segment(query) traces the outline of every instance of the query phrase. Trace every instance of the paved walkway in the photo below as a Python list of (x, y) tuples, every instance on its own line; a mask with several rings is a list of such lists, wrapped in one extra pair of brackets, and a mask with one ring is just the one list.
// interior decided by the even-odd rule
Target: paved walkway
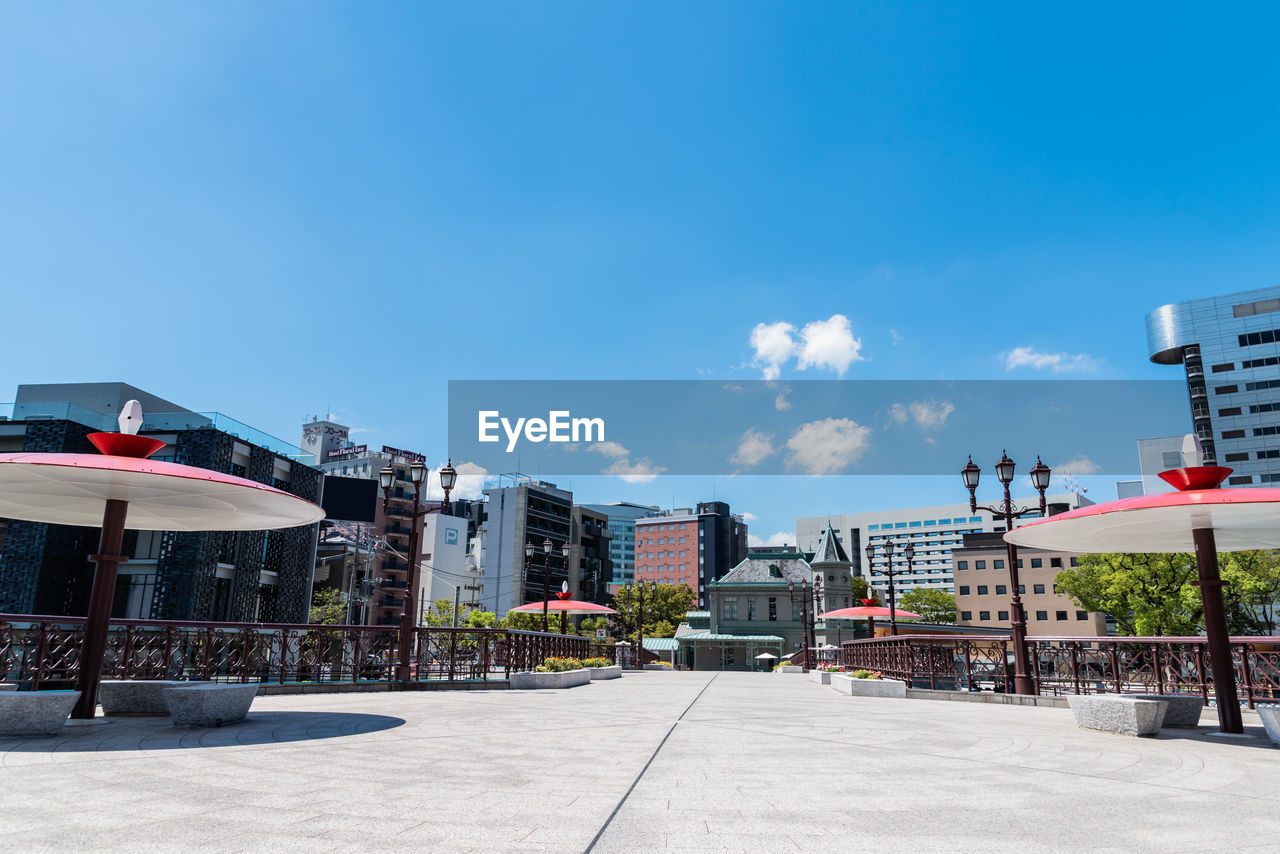
[[(1136, 739), (1078, 730), (1066, 710), (928, 701), (849, 698), (794, 674), (645, 673), (564, 691), (429, 692), (260, 697), (248, 722), (213, 730), (179, 730), (158, 719), (131, 719), (75, 729), (54, 739), (0, 739), (0, 849), (8, 851), (413, 851), (488, 852), (753, 851), (1002, 852), (1275, 851), (1280, 844), (1280, 756), (1264, 737), (1229, 741), (1200, 733)], [(1255, 716), (1245, 717), (1251, 735), (1262, 736)]]

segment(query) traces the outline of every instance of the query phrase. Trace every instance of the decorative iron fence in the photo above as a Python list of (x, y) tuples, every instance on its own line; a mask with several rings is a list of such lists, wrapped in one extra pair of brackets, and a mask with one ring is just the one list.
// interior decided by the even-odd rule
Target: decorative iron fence
[[(1037, 637), (1028, 639), (1029, 658), (1037, 693), (1053, 695), (1111, 692), (1116, 693), (1200, 694), (1207, 703), (1214, 692), (1206, 638), (1194, 637)], [(960, 691), (1009, 690), (1014, 676), (1013, 654), (1009, 637), (977, 636), (908, 635), (895, 637), (846, 641), (841, 648), (841, 663), (846, 667), (876, 670), (890, 678), (901, 679), (913, 687)], [(1232, 637), (1231, 648), (1239, 692), (1251, 709), (1257, 702), (1280, 703), (1280, 637)]]
[[(196, 679), (235, 682), (330, 682), (395, 681), (399, 641), (398, 626), (336, 626), (140, 620), (111, 621), (102, 673), (105, 679)], [(513, 671), (530, 670), (549, 656), (589, 657), (591, 641), (580, 636), (500, 629), (420, 627), (416, 629), (410, 681), (506, 679)], [(0, 680), (17, 682), (32, 689), (70, 686), (77, 679), (84, 618), (0, 614)]]

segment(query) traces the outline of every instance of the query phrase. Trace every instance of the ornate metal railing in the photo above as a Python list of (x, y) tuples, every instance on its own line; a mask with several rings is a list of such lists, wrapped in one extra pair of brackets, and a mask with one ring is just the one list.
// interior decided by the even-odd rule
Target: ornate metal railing
[[(1214, 695), (1207, 640), (1200, 637), (1037, 637), (1028, 639), (1032, 676), (1039, 694), (1126, 693), (1199, 694), (1207, 701)], [(1011, 644), (1009, 637), (915, 635), (846, 641), (841, 648), (841, 662), (845, 667), (876, 670), (888, 677), (907, 681), (912, 687), (964, 691), (1009, 691), (1014, 672)], [(1240, 696), (1250, 705), (1280, 702), (1280, 637), (1233, 637), (1230, 642)]]
[[(141, 620), (112, 620), (102, 674), (105, 679), (208, 679), (232, 682), (324, 682), (395, 681), (399, 635), (398, 626), (335, 626)], [(584, 637), (502, 629), (420, 627), (416, 631), (410, 681), (506, 679), (514, 671), (529, 670), (550, 656), (589, 657), (591, 642)], [(77, 679), (84, 618), (0, 614), (0, 681), (17, 682), (32, 689), (69, 686)]]

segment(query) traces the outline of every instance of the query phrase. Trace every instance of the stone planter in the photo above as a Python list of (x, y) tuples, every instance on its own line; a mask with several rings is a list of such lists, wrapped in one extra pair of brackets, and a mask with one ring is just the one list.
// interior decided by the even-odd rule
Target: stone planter
[(906, 683), (900, 680), (880, 679), (858, 679), (833, 673), (830, 684), (837, 691), (853, 696), (869, 697), (906, 698)]
[(604, 667), (588, 668), (591, 680), (603, 680), (620, 678), (622, 675), (622, 667), (618, 665)]
[(1258, 707), (1256, 710), (1263, 724), (1268, 737), (1274, 745), (1280, 746), (1280, 707), (1276, 706)]
[(828, 672), (813, 670), (809, 674), (810, 680), (816, 683), (826, 685), (830, 685), (832, 676), (837, 675), (832, 672)]
[(38, 735), (51, 736), (59, 734), (80, 696), (80, 691), (15, 692), (0, 694), (0, 735)]
[(670, 672), (674, 669), (670, 666), (654, 663), (647, 663), (643, 665), (643, 670), (653, 671)]
[(592, 678), (590, 670), (585, 668), (575, 670), (551, 673), (543, 673), (529, 672), (513, 673), (510, 678), (510, 688), (520, 690), (553, 689), (567, 688), (589, 684)]
[(786, 673), (802, 673), (803, 669), (802, 667), (790, 665), (783, 665), (775, 669), (775, 672)]
[(1117, 695), (1075, 695), (1067, 698), (1076, 723), (1080, 727), (1116, 733), (1146, 737), (1153, 737), (1159, 734), (1169, 704), (1163, 700), (1149, 700)]

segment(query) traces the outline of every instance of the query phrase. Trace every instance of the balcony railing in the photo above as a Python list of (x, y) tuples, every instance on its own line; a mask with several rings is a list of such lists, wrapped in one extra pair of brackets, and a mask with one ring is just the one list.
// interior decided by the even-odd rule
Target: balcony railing
[[(137, 620), (112, 620), (102, 671), (103, 679), (198, 679), (225, 682), (322, 682), (395, 681), (399, 639), (398, 617), (389, 623), (371, 626), (337, 626)], [(581, 636), (497, 629), (419, 627), (414, 631), (410, 681), (507, 679), (512, 672), (531, 669), (549, 656), (587, 657), (593, 654), (591, 643)], [(0, 681), (17, 682), (24, 690), (71, 688), (78, 676), (84, 618), (34, 615), (0, 614)], [(600, 648), (594, 654), (608, 654)]]
[[(1200, 694), (1207, 703), (1214, 693), (1206, 638), (1199, 637), (1037, 637), (1028, 639), (1029, 659), (1037, 693), (1049, 695), (1103, 693)], [(845, 667), (875, 670), (917, 688), (966, 691), (1007, 690), (1014, 676), (1013, 653), (1009, 637), (975, 636), (910, 635), (843, 642), (840, 661)], [(1231, 637), (1231, 650), (1239, 693), (1251, 709), (1257, 702), (1280, 703), (1280, 637)]]

